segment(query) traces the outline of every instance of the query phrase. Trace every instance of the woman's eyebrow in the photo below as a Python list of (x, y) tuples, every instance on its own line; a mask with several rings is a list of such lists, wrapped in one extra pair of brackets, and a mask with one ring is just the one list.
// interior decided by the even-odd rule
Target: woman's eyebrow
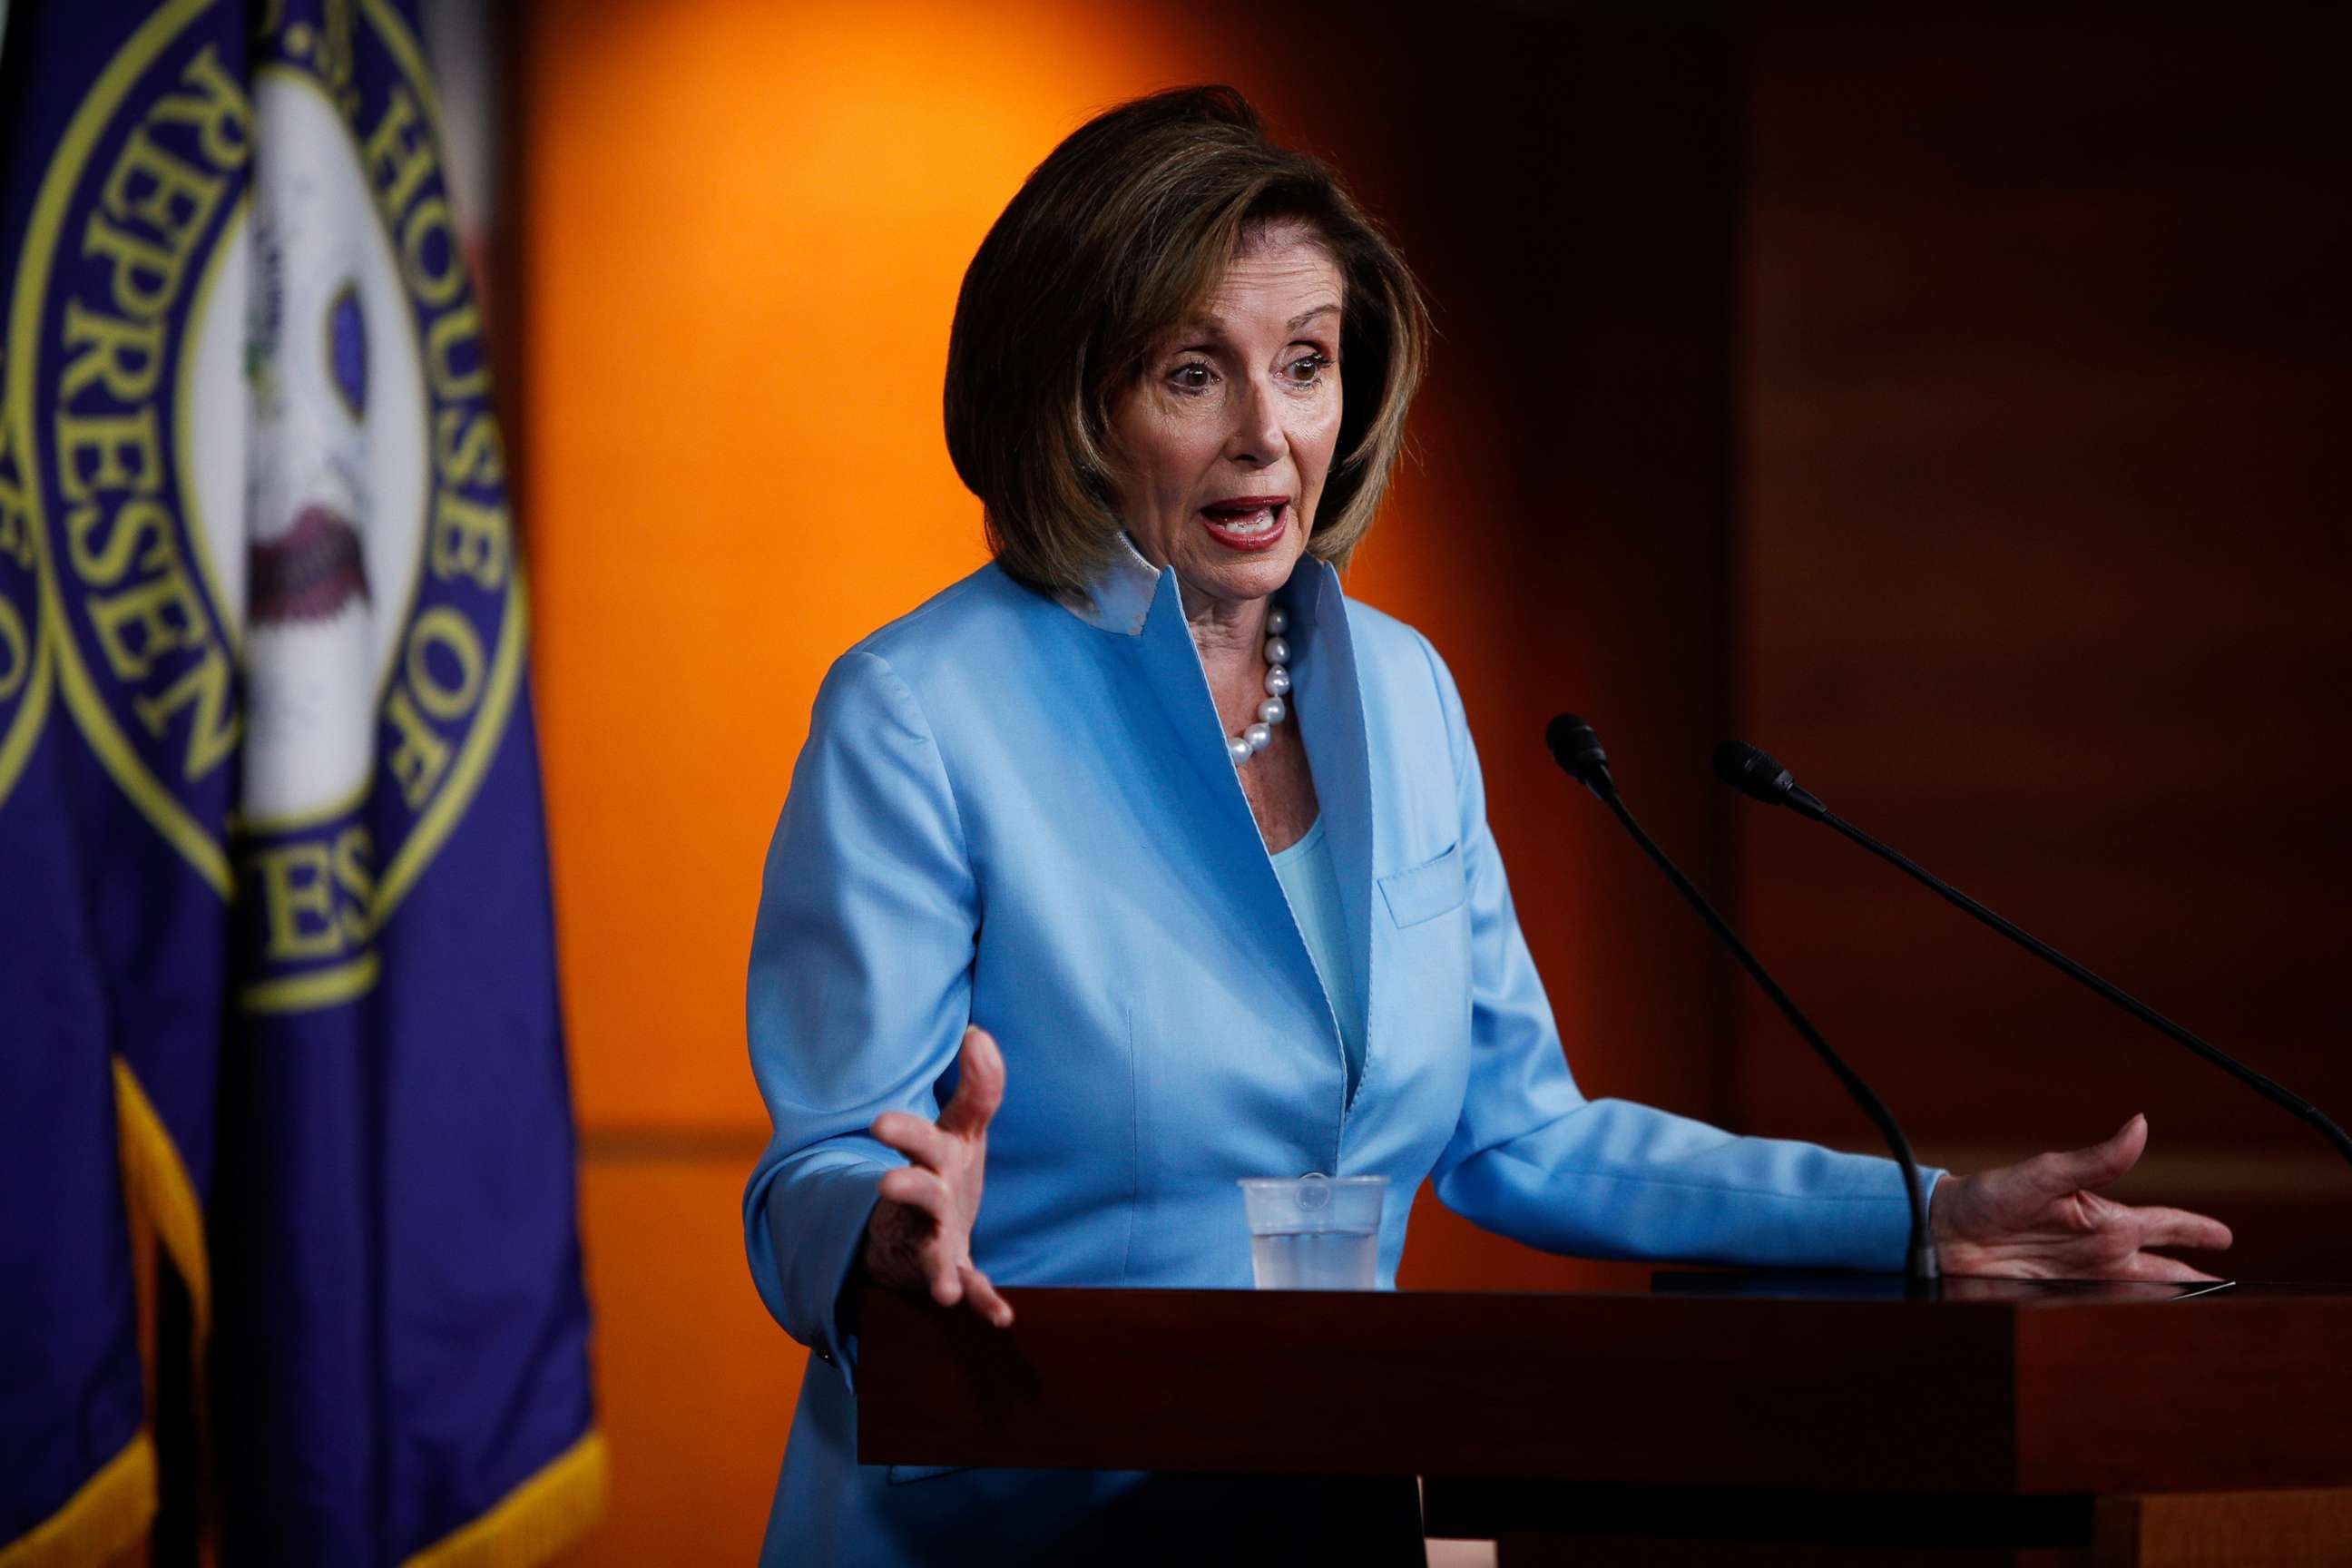
[(1341, 314), (1341, 307), (1336, 303), (1328, 303), (1311, 309), (1294, 317), (1287, 322), (1287, 331), (1296, 331), (1318, 317), (1327, 314)]

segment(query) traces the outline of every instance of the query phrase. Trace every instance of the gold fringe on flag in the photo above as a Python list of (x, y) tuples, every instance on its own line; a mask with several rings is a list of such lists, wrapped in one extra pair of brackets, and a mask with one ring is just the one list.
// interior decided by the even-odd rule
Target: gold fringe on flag
[(603, 1517), (609, 1478), (609, 1454), (602, 1435), (592, 1429), (564, 1452), (516, 1488), (488, 1512), (405, 1561), (401, 1568), (536, 1568), (583, 1537)]
[(157, 1505), (155, 1460), (149, 1436), (142, 1430), (113, 1458), (97, 1471), (58, 1511), (16, 1541), (0, 1544), (0, 1568), (78, 1568), (111, 1560), (135, 1545), (148, 1530)]
[(212, 1304), (203, 1210), (172, 1138), (130, 1068), (118, 1056), (113, 1062), (121, 1155), (128, 1207), (146, 1221), (178, 1270), (189, 1294), (198, 1365), (208, 1342)]

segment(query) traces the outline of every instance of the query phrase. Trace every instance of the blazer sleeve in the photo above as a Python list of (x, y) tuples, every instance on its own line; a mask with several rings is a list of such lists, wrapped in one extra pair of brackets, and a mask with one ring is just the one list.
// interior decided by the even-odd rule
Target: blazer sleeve
[[(1566, 1064), (1555, 1021), (1516, 917), (1501, 859), (1486, 820), (1481, 771), (1451, 674), (1424, 642), (1444, 711), (1459, 800), (1472, 945), (1472, 1068), (1460, 1121), (1433, 1174), (1439, 1200), (1474, 1223), (1547, 1251), (1594, 1258), (1677, 1259), (1761, 1267), (1900, 1269), (1909, 1230), (1899, 1167), (1892, 1160), (1841, 1153), (1797, 1142), (1734, 1135), (1702, 1122), (1624, 1100), (1584, 1099)], [(1930, 1188), (1941, 1172), (1922, 1172)]]
[(751, 1066), (774, 1130), (743, 1196), (745, 1236), (751, 1274), (766, 1307), (789, 1334), (850, 1376), (854, 1348), (837, 1318), (839, 1293), (856, 1258), (882, 1173), (906, 1161), (868, 1135), (871, 1121), (887, 1109), (935, 1118), (939, 1080), (951, 1068), (968, 1017), (979, 903), (960, 816), (942, 755), (917, 699), (882, 657), (855, 650), (833, 666), (820, 689), (767, 858), (749, 965), (747, 1029)]

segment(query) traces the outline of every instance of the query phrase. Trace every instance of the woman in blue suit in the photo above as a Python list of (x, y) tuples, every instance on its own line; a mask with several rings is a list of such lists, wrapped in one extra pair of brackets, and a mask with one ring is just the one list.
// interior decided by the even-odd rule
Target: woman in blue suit
[[(1480, 1226), (1562, 1254), (1889, 1269), (1900, 1267), (1907, 1207), (1891, 1163), (1723, 1131), (1649, 1108), (1580, 1095), (1514, 914), (1461, 701), (1442, 658), (1415, 630), (1343, 595), (1338, 573), (1372, 520), (1422, 369), (1428, 327), (1411, 273), (1321, 164), (1273, 145), (1237, 94), (1213, 88), (1163, 94), (1114, 110), (1076, 132), (1035, 171), (989, 235), (964, 280), (950, 345), (946, 403), (950, 453), (983, 504), (995, 562), (846, 652), (822, 687), (766, 867), (747, 997), (751, 1060), (775, 1129), (744, 1197), (751, 1269), (771, 1312), (817, 1357), (804, 1381), (764, 1550), (768, 1563), (1083, 1561), (1420, 1561), (1410, 1486), (1265, 1479), (860, 1467), (855, 1459), (853, 1281), (869, 1279), (1010, 1322), (996, 1284), (1247, 1288), (1252, 1271), (1235, 1179), (1315, 1172), (1389, 1178), (1378, 1280), (1391, 1288), (1419, 1185)], [(2213, 1221), (2109, 1204), (2086, 1191), (2129, 1167), (2146, 1135), (2137, 1119), (2102, 1146), (1935, 1186), (1931, 1214), (1950, 1271), (2198, 1278), (2142, 1246), (2227, 1244)]]

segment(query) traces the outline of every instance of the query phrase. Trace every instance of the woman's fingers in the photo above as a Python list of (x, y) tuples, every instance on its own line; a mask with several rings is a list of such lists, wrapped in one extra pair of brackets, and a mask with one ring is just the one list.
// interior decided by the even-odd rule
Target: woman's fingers
[(2147, 1129), (2144, 1115), (2136, 1115), (2115, 1134), (2100, 1143), (2074, 1151), (2041, 1154), (2016, 1167), (2042, 1194), (2058, 1197), (2071, 1192), (2093, 1190), (2111, 1183), (2133, 1168), (2146, 1146)]
[(2125, 1277), (2133, 1279), (2160, 1282), (2218, 1282), (2218, 1277), (2200, 1271), (2179, 1260), (2156, 1254), (2138, 1253), (2126, 1261)]
[(918, 1166), (898, 1167), (884, 1173), (877, 1184), (877, 1193), (882, 1198), (925, 1213), (942, 1227), (950, 1222), (954, 1208), (946, 1184), (934, 1173)]
[(2141, 1247), (2173, 1247), (2209, 1250), (2226, 1249), (2232, 1244), (2233, 1235), (2224, 1223), (2193, 1212), (2167, 1207), (2142, 1207), (2132, 1211), (2142, 1227)]
[(2212, 1282), (2216, 1278), (2170, 1257), (2145, 1250), (2152, 1247), (2227, 1248), (2233, 1239), (2228, 1226), (2203, 1215), (2171, 1207), (2126, 1205), (2098, 1195), (2095, 1190), (2123, 1175), (2137, 1162), (2148, 1140), (2146, 1118), (2136, 1115), (2110, 1138), (2086, 1149), (2041, 1154), (2018, 1164), (1940, 1184), (1936, 1194), (1945, 1240), (1960, 1244), (1968, 1270), (2006, 1275), (2118, 1279), (2183, 1283)]
[(965, 1297), (975, 1310), (996, 1328), (1009, 1327), (1013, 1320), (1013, 1311), (985, 1275), (971, 1265), (961, 1265), (961, 1273)]
[(945, 1184), (937, 1176), (915, 1167), (902, 1167), (885, 1173), (877, 1186), (880, 1197), (910, 1212), (923, 1215), (928, 1222), (882, 1222), (879, 1210), (870, 1227), (882, 1266), (876, 1272), (887, 1282), (923, 1287), (940, 1306), (953, 1306), (973, 1290), (975, 1310), (1000, 1326), (1010, 1321), (1010, 1311), (983, 1276), (961, 1258), (968, 1256), (962, 1237), (949, 1236), (950, 1203)]
[(1000, 1326), (1011, 1322), (1011, 1310), (988, 1279), (968, 1262), (968, 1227), (979, 1200), (984, 1132), (1003, 1098), (1005, 1073), (1001, 1051), (985, 1030), (968, 1026), (961, 1043), (958, 1089), (935, 1124), (906, 1112), (889, 1111), (877, 1116), (870, 1128), (875, 1138), (913, 1163), (884, 1173), (877, 1186), (880, 1199), (928, 1216), (928, 1227), (904, 1215), (869, 1222), (869, 1236), (878, 1241), (887, 1230), (907, 1249), (898, 1277), (909, 1285), (919, 1282), (940, 1306), (952, 1306), (967, 1299), (984, 1318)]
[(983, 1132), (1003, 1101), (1005, 1087), (1005, 1068), (1001, 1050), (988, 1032), (973, 1025), (967, 1028), (961, 1043), (958, 1088), (939, 1119), (939, 1130), (953, 1136), (971, 1138)]
[(953, 1168), (960, 1161), (958, 1141), (933, 1124), (907, 1112), (888, 1111), (877, 1117), (870, 1129), (878, 1142), (904, 1154), (918, 1163), (943, 1173)]

